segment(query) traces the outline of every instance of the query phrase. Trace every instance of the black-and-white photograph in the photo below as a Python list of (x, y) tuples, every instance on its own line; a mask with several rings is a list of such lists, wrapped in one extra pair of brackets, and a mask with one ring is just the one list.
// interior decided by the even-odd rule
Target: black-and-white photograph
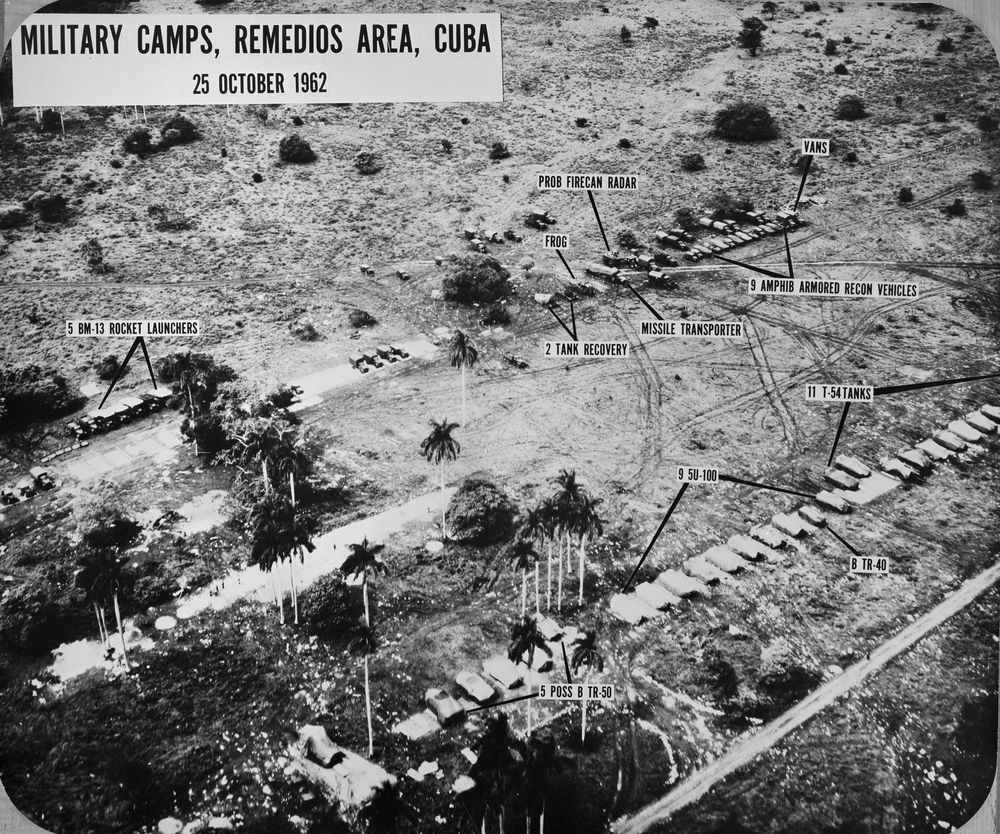
[[(435, 3), (218, 0), (61, 0), (26, 19), (4, 51), (0, 80), (0, 781), (16, 811), (53, 834), (347, 834), (944, 834), (962, 829), (984, 805), (996, 775), (1000, 663), (1000, 61), (986, 33), (953, 9), (927, 3), (708, 0)], [(172, 66), (185, 96), (163, 102)], [(3, 833), (37, 830), (5, 816)]]

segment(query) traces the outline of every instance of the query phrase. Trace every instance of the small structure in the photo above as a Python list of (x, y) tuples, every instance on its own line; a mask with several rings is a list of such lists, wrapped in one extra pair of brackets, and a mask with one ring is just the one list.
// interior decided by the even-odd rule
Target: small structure
[(834, 460), (835, 465), (855, 478), (865, 478), (870, 476), (872, 472), (871, 468), (855, 457), (839, 454)]
[(845, 472), (834, 467), (830, 467), (824, 471), (824, 479), (828, 481), (837, 487), (846, 490), (854, 490), (858, 488), (858, 480)]
[(644, 582), (636, 586), (635, 591), (635, 595), (643, 602), (651, 607), (661, 610), (671, 606), (675, 606), (679, 605), (681, 601), (680, 597), (673, 594), (663, 586), (652, 582)]
[(430, 709), (434, 711), (438, 721), (442, 726), (446, 726), (459, 720), (466, 713), (458, 701), (439, 688), (429, 688), (425, 694), (425, 702)]
[(481, 676), (469, 671), (463, 670), (456, 675), (455, 682), (470, 698), (480, 704), (489, 702), (495, 697), (496, 693), (494, 689)]

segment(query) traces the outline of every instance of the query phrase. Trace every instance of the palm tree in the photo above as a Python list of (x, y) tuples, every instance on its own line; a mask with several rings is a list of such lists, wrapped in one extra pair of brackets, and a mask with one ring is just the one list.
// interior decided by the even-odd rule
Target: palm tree
[[(592, 630), (588, 630), (575, 642), (570, 664), (575, 676), (583, 665), (587, 666), (588, 672), (596, 669), (599, 672), (604, 670), (604, 660), (603, 656), (596, 646), (596, 633)], [(587, 718), (587, 703), (585, 697), (581, 702), (581, 745), (585, 742)]]
[(450, 423), (446, 419), (439, 422), (431, 419), (430, 424), (432, 428), (430, 433), (420, 444), (421, 450), (428, 462), (440, 466), (442, 513), (442, 537), (447, 540), (444, 465), (446, 460), (455, 461), (461, 450), (460, 442), (452, 436), (452, 432), (459, 427), (459, 423)]
[(108, 632), (104, 619), (104, 607), (109, 601), (112, 605), (115, 613), (117, 629), (120, 639), (126, 671), (131, 671), (120, 608), (119, 598), (130, 594), (133, 586), (133, 579), (127, 569), (125, 557), (110, 548), (93, 548), (85, 551), (81, 560), (81, 566), (76, 572), (74, 579), (75, 586), (85, 591), (87, 600), (94, 604), (102, 634), (106, 644)]
[[(196, 420), (196, 411), (193, 396), (193, 389), (202, 386), (204, 381), (202, 370), (191, 351), (188, 351), (184, 354), (176, 354), (175, 359), (175, 372), (177, 380), (187, 393), (190, 420), (193, 425)], [(194, 435), (195, 449), (196, 456), (198, 454), (197, 439)]]
[(349, 643), (348, 648), (351, 653), (363, 657), (365, 694), (367, 725), (369, 742), (368, 751), (369, 758), (373, 757), (373, 735), (372, 712), (370, 692), (369, 658), (378, 649), (378, 643), (375, 631), (366, 620), (365, 626), (361, 627)]
[(578, 602), (582, 607), (583, 601), (584, 580), (586, 560), (586, 546), (588, 538), (596, 538), (603, 535), (603, 522), (597, 512), (598, 505), (602, 503), (602, 499), (592, 499), (588, 494), (583, 494), (579, 503), (575, 527), (579, 537), (579, 587)]
[(558, 511), (552, 498), (544, 498), (538, 506), (538, 511), (541, 518), (543, 532), (542, 537), (547, 543), (547, 611), (551, 610), (552, 592), (552, 559), (553, 545), (558, 535)]
[[(270, 572), (303, 547), (311, 553), (315, 548), (306, 524), (300, 519), (296, 518), (295, 507), (290, 498), (279, 492), (267, 492), (252, 510), (252, 537), (251, 562), (264, 572)], [(281, 588), (280, 574), (276, 574), (278, 589), (276, 593), (280, 622), (284, 624), (283, 592)], [(298, 622), (296, 604), (295, 609), (295, 622)]]
[(570, 551), (570, 542), (571, 534), (576, 528), (578, 508), (582, 500), (587, 495), (586, 490), (577, 483), (575, 471), (562, 469), (557, 477), (552, 480), (558, 488), (553, 500), (558, 507), (561, 525), (565, 538), (567, 567), (571, 572)]
[(500, 710), (490, 718), (482, 735), (473, 743), (472, 748), (477, 757), (468, 774), (476, 781), (483, 804), (482, 831), (486, 832), (486, 815), (492, 810), (498, 815), (501, 833), (503, 830), (503, 810), (519, 765), (524, 760), (526, 753), (525, 745), (511, 733), (507, 715)]
[(554, 738), (550, 736), (539, 738), (533, 734), (528, 741), (527, 754), (520, 770), (521, 791), (525, 799), (526, 832), (531, 832), (531, 815), (536, 814), (538, 821), (538, 834), (544, 834), (545, 812), (546, 799), (551, 787), (552, 777), (562, 772), (571, 761), (559, 753)]
[[(507, 557), (511, 564), (513, 569), (520, 570), (522, 579), (521, 588), (521, 617), (526, 616), (526, 610), (527, 571), (533, 564), (535, 567), (537, 581), (537, 565), (539, 557), (531, 540), (519, 536), (507, 547)], [(536, 612), (538, 595), (536, 581)]]
[[(520, 526), (518, 537), (533, 541), (543, 542), (547, 533), (547, 522), (543, 506), (539, 504), (527, 512)], [(539, 558), (536, 553), (535, 564), (535, 592), (536, 612), (540, 611), (539, 590), (539, 568), (538, 564)], [(551, 553), (549, 563), (549, 598), (551, 595)]]
[(466, 423), (466, 369), (473, 367), (478, 359), (478, 350), (465, 333), (457, 329), (450, 345), (450, 366), (460, 368), (462, 376), (462, 422)]
[(365, 620), (365, 626), (371, 628), (368, 590), (369, 578), (388, 572), (387, 565), (377, 556), (385, 548), (385, 544), (371, 544), (365, 536), (361, 544), (356, 543), (349, 545), (350, 552), (340, 567), (345, 577), (361, 578)]
[[(543, 636), (539, 630), (537, 621), (530, 616), (522, 615), (521, 620), (512, 624), (508, 647), (508, 657), (513, 663), (525, 662), (529, 670), (532, 666), (535, 649), (540, 649), (551, 658), (552, 652)], [(529, 735), (531, 731), (531, 699), (525, 700), (527, 728)]]

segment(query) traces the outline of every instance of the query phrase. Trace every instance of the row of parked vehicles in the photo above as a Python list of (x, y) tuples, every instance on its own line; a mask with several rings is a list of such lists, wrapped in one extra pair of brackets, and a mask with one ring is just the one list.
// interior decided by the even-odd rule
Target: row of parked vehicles
[(394, 363), (400, 360), (410, 358), (410, 353), (396, 346), (385, 344), (350, 355), (348, 359), (351, 366), (362, 373), (367, 373), (373, 368), (382, 368), (387, 363)]
[(0, 488), (0, 502), (4, 505), (12, 505), (31, 498), (37, 494), (55, 488), (56, 483), (44, 467), (36, 466), (29, 470), (29, 477), (23, 478), (14, 485), (8, 485)]
[(90, 411), (84, 416), (66, 424), (67, 432), (76, 439), (84, 439), (93, 435), (106, 432), (163, 408), (172, 396), (170, 389), (158, 387), (137, 396), (126, 397), (114, 404)]
[(654, 235), (661, 246), (667, 246), (683, 251), (685, 260), (695, 262), (707, 257), (764, 237), (799, 227), (802, 222), (797, 211), (780, 210), (771, 218), (762, 212), (754, 211), (741, 212), (741, 219), (749, 225), (740, 226), (733, 220), (715, 220), (709, 217), (699, 218), (699, 223), (702, 227), (721, 233), (715, 237), (697, 243), (692, 235), (680, 229), (671, 229), (666, 232), (658, 232)]

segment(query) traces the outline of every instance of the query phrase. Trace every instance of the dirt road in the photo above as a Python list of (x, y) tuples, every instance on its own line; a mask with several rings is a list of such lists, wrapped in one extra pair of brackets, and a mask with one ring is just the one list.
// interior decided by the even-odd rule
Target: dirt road
[(771, 747), (865, 679), (912, 646), (929, 632), (966, 606), (1000, 580), (1000, 561), (964, 584), (938, 605), (870, 653), (869, 658), (850, 667), (841, 674), (825, 684), (777, 719), (738, 743), (717, 760), (692, 774), (663, 798), (647, 806), (631, 817), (620, 820), (612, 827), (615, 834), (638, 834), (667, 819), (680, 809), (695, 802), (720, 781)]

